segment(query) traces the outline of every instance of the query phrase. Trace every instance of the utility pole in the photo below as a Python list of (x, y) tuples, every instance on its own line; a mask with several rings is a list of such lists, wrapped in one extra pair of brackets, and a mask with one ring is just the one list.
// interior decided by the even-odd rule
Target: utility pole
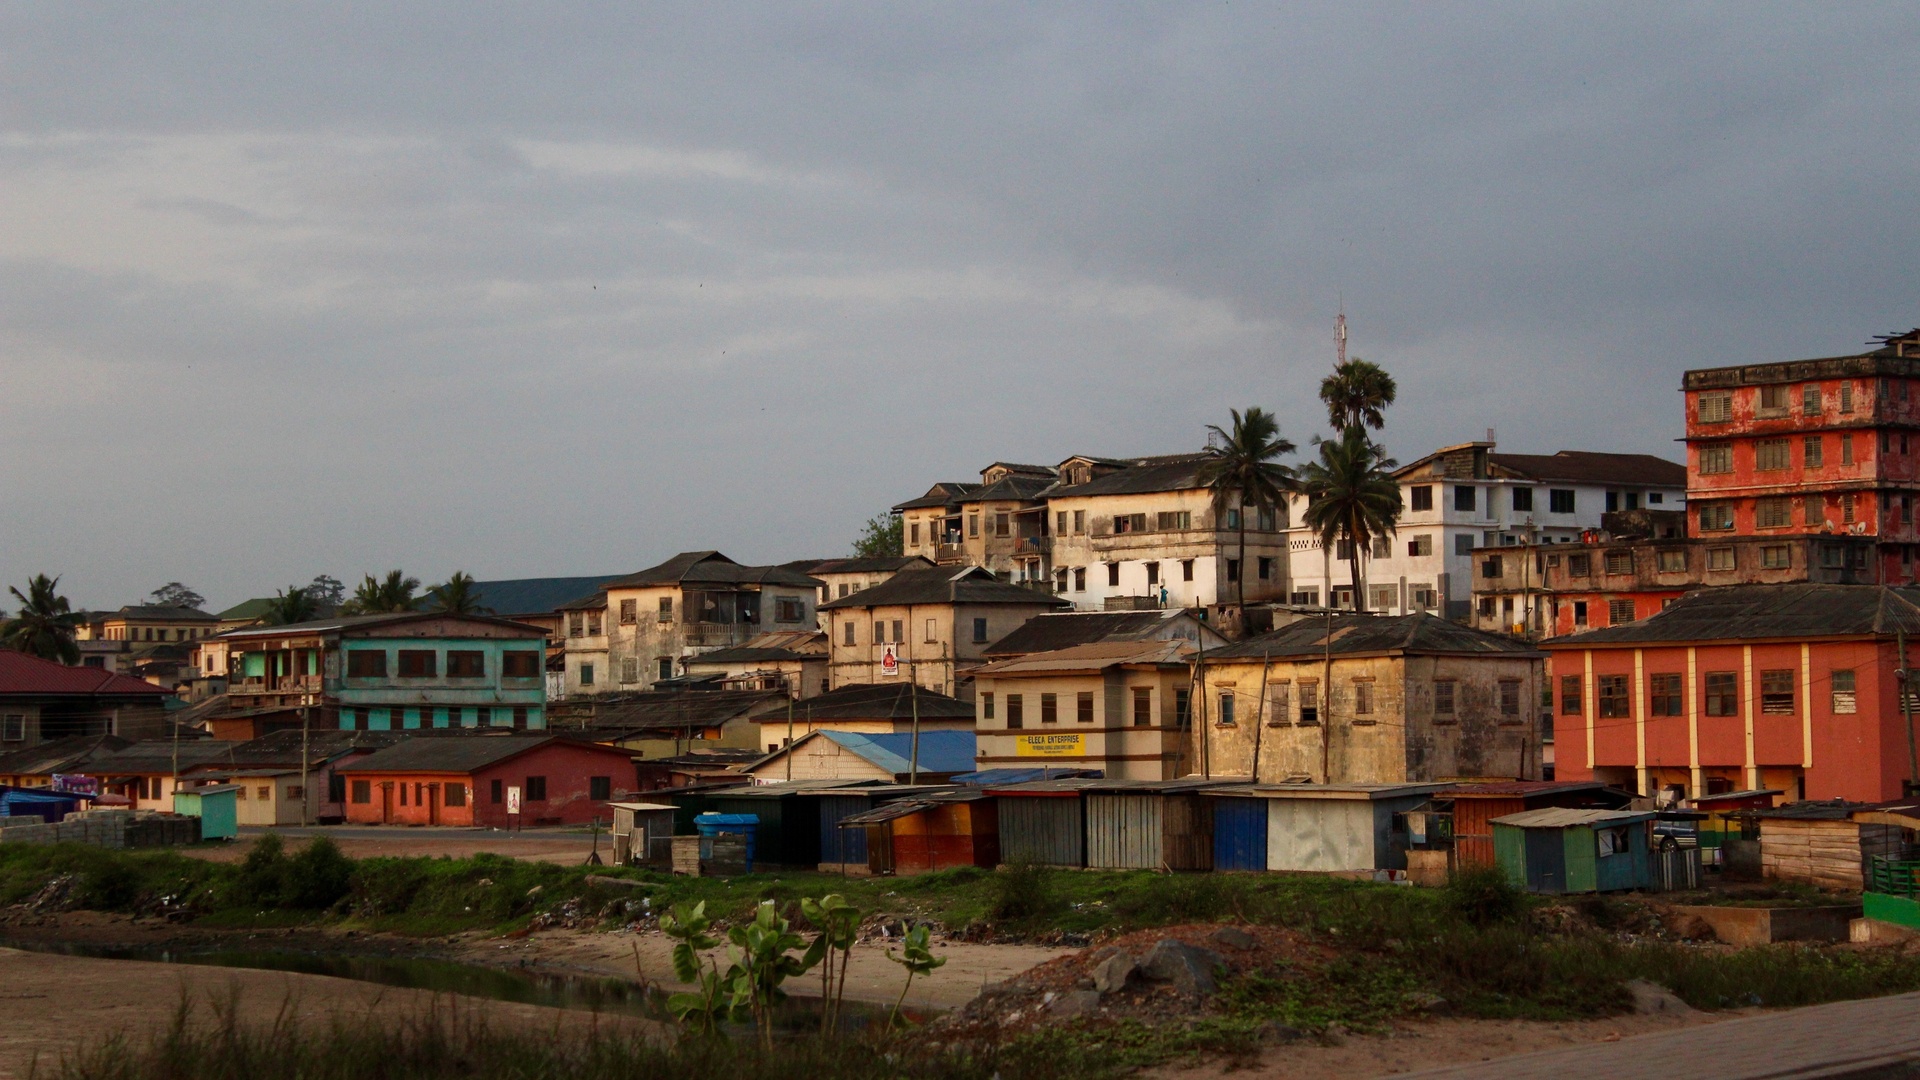
[(1320, 714), (1322, 762), (1322, 783), (1330, 783), (1330, 729), (1332, 722), (1332, 669), (1331, 642), (1333, 631), (1333, 609), (1329, 606), (1326, 610), (1326, 633), (1323, 641), (1324, 659), (1323, 692)]
[(1263, 654), (1263, 665), (1260, 689), (1260, 698), (1257, 706), (1255, 739), (1250, 770), (1250, 782), (1258, 783), (1258, 768), (1264, 724), (1264, 714), (1267, 702), (1270, 661), (1270, 650)]
[(917, 698), (917, 661), (909, 661), (910, 697), (912, 718), (909, 785), (916, 785), (918, 774), (918, 757), (920, 728)]
[(793, 764), (792, 751), (794, 736), (794, 714), (792, 688), (790, 682), (787, 687), (788, 692), (787, 709), (787, 731), (785, 751), (786, 780), (791, 782)]
[(310, 732), (311, 706), (301, 708), (302, 724), (302, 758), (301, 767), (302, 783), (301, 787), (302, 807), (301, 823), (303, 828), (309, 825), (309, 807), (312, 799), (309, 792), (310, 778)]

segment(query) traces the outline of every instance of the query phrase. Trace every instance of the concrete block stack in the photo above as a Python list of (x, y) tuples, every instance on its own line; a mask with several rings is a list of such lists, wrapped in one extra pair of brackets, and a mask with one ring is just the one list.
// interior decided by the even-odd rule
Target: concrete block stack
[[(0, 843), (76, 843), (115, 849), (166, 846), (198, 842), (199, 838), (199, 819), (184, 816), (113, 808), (78, 812), (57, 823), (12, 824), (0, 829)], [(0, 819), (17, 822), (22, 819)]]

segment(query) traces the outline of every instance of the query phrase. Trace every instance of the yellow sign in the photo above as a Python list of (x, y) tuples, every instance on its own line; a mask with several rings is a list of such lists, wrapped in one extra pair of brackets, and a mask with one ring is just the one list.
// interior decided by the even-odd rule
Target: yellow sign
[(1066, 734), (1046, 733), (1042, 734), (1028, 734), (1016, 736), (1016, 757), (1052, 757), (1083, 756), (1085, 752), (1085, 734)]

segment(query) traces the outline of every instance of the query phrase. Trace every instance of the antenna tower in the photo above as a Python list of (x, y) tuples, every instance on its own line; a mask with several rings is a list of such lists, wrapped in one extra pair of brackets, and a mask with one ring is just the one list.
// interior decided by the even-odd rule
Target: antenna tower
[(1336, 317), (1334, 334), (1337, 356), (1337, 364), (1344, 365), (1346, 360), (1347, 327), (1343, 309)]

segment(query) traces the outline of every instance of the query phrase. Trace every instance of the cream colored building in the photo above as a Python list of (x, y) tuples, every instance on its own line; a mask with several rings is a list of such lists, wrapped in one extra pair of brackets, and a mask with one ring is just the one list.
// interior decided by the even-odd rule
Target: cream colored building
[(797, 698), (812, 698), (827, 691), (828, 650), (825, 633), (818, 630), (783, 630), (760, 634), (741, 645), (699, 654), (682, 661), (683, 674), (690, 679), (710, 679), (729, 689), (782, 690)]
[(1191, 720), (1193, 646), (1183, 641), (1130, 641), (1084, 645), (991, 664), (975, 670), (975, 703), (979, 761), (981, 769), (1050, 766), (1102, 769), (1107, 779), (1171, 780), (1198, 771), (1192, 755)]
[(559, 607), (565, 634), (563, 691), (566, 696), (641, 691), (682, 674), (682, 661), (711, 651), (740, 645), (770, 631), (802, 631), (816, 629), (815, 602), (821, 582), (784, 566), (743, 566), (715, 551), (683, 553), (657, 566), (607, 583), (597, 594)]
[(1195, 700), (1194, 757), (1210, 775), (1247, 777), (1262, 782), (1300, 781), (1360, 784), (1399, 784), (1470, 778), (1540, 779), (1541, 758), (1540, 696), (1544, 687), (1544, 654), (1521, 642), (1418, 613), (1399, 616), (1342, 614), (1328, 619), (1309, 617), (1206, 656)]
[(817, 562), (788, 564), (788, 568), (798, 570), (822, 582), (818, 603), (823, 604), (881, 584), (901, 571), (932, 568), (935, 564), (930, 556), (910, 554), (896, 557), (854, 557)]
[(992, 573), (979, 567), (944, 567), (902, 572), (880, 585), (824, 604), (830, 653), (829, 682), (834, 690), (852, 684), (878, 684), (908, 679), (950, 697), (970, 698), (969, 671), (984, 661), (984, 649), (1037, 615), (1067, 607), (1066, 602), (1037, 590), (997, 580)]

